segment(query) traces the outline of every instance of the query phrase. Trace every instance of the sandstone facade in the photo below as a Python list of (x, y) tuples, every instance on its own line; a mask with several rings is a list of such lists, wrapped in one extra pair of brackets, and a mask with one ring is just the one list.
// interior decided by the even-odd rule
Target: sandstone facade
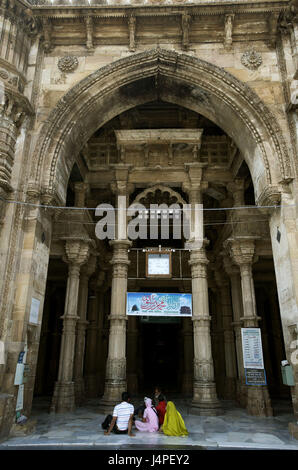
[[(149, 386), (142, 372), (148, 326), (125, 315), (126, 291), (167, 290), (193, 293), (193, 321), (186, 319), (178, 325), (155, 327), (154, 333), (161, 344), (167, 328), (172, 331), (177, 354), (174, 390), (192, 396), (193, 410), (199, 414), (220, 414), (220, 399), (235, 399), (251, 414), (269, 416), (273, 413), (271, 399), (284, 397), (292, 400), (294, 417), (298, 416), (298, 391), (297, 334), (298, 329), (297, 132), (298, 29), (297, 2), (288, 0), (223, 1), (138, 1), (50, 1), (0, 0), (0, 339), (4, 352), (0, 367), (0, 437), (8, 436), (15, 420), (18, 386), (14, 384), (18, 355), (27, 348), (23, 414), (29, 417), (34, 395), (51, 395), (51, 412), (72, 410), (88, 397), (101, 397), (100, 406), (108, 410), (127, 387), (135, 394)], [(167, 242), (173, 250), (173, 275), (171, 280), (145, 278), (143, 249), (162, 242), (119, 240), (117, 226), (115, 241), (99, 240), (95, 233), (97, 218), (94, 210), (100, 202), (117, 206), (118, 196), (124, 197), (128, 205), (135, 201), (149, 207), (150, 203), (204, 204), (204, 245), (198, 248), (191, 244), (185, 251), (185, 240)], [(245, 384), (241, 343), (241, 327), (261, 327), (268, 386), (254, 387)], [(286, 358), (294, 369), (295, 386), (287, 387), (281, 383), (280, 361)], [(38, 306), (38, 322), (29, 321), (33, 298)], [(160, 353), (165, 369), (171, 361)]]

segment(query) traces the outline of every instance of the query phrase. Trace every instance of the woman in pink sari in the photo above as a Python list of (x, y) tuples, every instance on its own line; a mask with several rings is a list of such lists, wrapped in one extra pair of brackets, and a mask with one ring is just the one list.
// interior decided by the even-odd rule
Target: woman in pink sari
[(152, 401), (150, 398), (146, 398), (145, 402), (146, 408), (145, 408), (142, 421), (135, 420), (135, 424), (136, 428), (140, 431), (145, 432), (154, 432), (158, 431), (159, 427), (159, 424), (158, 417), (155, 411), (153, 410), (152, 405)]

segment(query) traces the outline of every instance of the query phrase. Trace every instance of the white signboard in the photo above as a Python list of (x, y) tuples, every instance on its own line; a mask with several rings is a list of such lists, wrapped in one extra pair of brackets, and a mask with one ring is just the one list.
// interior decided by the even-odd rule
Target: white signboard
[(148, 254), (148, 275), (169, 275), (170, 273), (170, 255), (168, 254)]
[(242, 340), (243, 360), (245, 369), (264, 369), (263, 354), (262, 347), (261, 332), (260, 328), (242, 328), (241, 331), (242, 336)]
[(16, 411), (19, 411), (23, 409), (24, 391), (24, 385), (20, 385), (18, 391), (16, 406)]
[(2, 341), (0, 341), (0, 364), (5, 364), (5, 351), (4, 342)]
[(38, 320), (39, 312), (40, 301), (38, 299), (32, 298), (31, 305), (30, 313), (29, 322), (30, 323), (38, 324)]

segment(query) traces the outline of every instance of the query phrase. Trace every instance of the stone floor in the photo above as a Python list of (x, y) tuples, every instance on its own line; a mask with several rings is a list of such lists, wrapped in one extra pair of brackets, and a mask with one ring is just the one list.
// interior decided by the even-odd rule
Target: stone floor
[(298, 450), (298, 441), (291, 436), (288, 430), (288, 423), (295, 421), (289, 402), (282, 402), (274, 403), (274, 418), (261, 418), (248, 416), (244, 409), (236, 407), (234, 402), (222, 401), (223, 413), (218, 417), (203, 417), (190, 414), (188, 405), (181, 400), (172, 398), (184, 418), (189, 433), (189, 437), (169, 437), (159, 433), (142, 433), (135, 430), (136, 437), (130, 437), (126, 435), (116, 435), (104, 436), (101, 426), (104, 416), (97, 412), (97, 400), (89, 400), (85, 406), (77, 409), (72, 414), (47, 414), (47, 403), (42, 400), (34, 404), (31, 418), (37, 421), (35, 430), (32, 434), (22, 437), (12, 437), (0, 443), (0, 450), (27, 449), (129, 449), (228, 449), (267, 449)]

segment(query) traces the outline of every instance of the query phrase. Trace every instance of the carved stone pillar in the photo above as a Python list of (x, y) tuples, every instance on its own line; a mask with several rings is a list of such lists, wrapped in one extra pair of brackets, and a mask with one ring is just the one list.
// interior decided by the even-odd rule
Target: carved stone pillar
[(101, 400), (100, 407), (103, 411), (110, 410), (121, 398), (122, 392), (126, 390), (126, 324), (127, 320), (126, 313), (127, 273), (129, 263), (128, 256), (128, 250), (131, 245), (130, 240), (114, 240), (109, 243), (113, 249), (113, 257), (111, 261), (113, 267), (111, 297), (111, 305), (109, 343), (108, 357), (106, 366), (105, 389), (103, 399)]
[(233, 265), (231, 261), (228, 257), (224, 257), (224, 266), (226, 271), (230, 278), (231, 285), (231, 289), (233, 312), (233, 323), (236, 341), (237, 365), (238, 370), (237, 393), (237, 400), (241, 406), (246, 407), (247, 403), (247, 388), (245, 385), (245, 378), (243, 360), (241, 330), (242, 323), (240, 319), (243, 317), (243, 308), (242, 301), (241, 284), (240, 273), (239, 268), (235, 265)]
[(225, 360), (225, 373), (224, 398), (227, 399), (232, 400), (236, 398), (236, 384), (237, 376), (234, 334), (232, 324), (232, 309), (230, 297), (230, 288), (229, 281), (219, 271), (215, 271), (215, 278), (220, 291), (221, 301), (221, 311), (223, 322), (224, 338)]
[(82, 240), (66, 240), (65, 246), (66, 256), (66, 260), (69, 264), (69, 275), (68, 275), (64, 315), (63, 316), (63, 332), (62, 332), (58, 379), (55, 385), (51, 408), (52, 412), (62, 412), (73, 411), (75, 407), (75, 395), (73, 377), (73, 373), (76, 331), (76, 325), (79, 318), (77, 314), (79, 290), (80, 268), (87, 261), (89, 254), (89, 245), (88, 241)]
[[(231, 255), (234, 261), (240, 267), (243, 306), (243, 311), (244, 315), (241, 319), (244, 328), (251, 327), (258, 327), (258, 323), (261, 318), (257, 316), (256, 307), (255, 295), (252, 271), (252, 267), (255, 251), (255, 239), (248, 237), (239, 237), (236, 239), (228, 239), (226, 246), (229, 246)], [(247, 410), (249, 414), (257, 416), (272, 416), (273, 412), (272, 411), (271, 402), (267, 386), (253, 386), (247, 385)]]
[(91, 256), (88, 262), (83, 266), (81, 271), (79, 292), (78, 307), (78, 315), (79, 319), (77, 322), (77, 333), (75, 350), (74, 369), (75, 397), (76, 405), (81, 406), (85, 397), (85, 392), (83, 374), (84, 363), (85, 343), (86, 330), (88, 323), (86, 319), (87, 315), (88, 291), (88, 282), (96, 267), (96, 256)]
[(208, 261), (204, 246), (200, 249), (191, 250), (189, 263), (191, 267), (192, 283), (193, 309), (194, 349), (194, 377), (192, 411), (194, 414), (205, 415), (216, 415), (220, 413), (220, 404), (217, 397), (214, 379), (214, 371), (211, 344), (209, 307), (207, 275), (207, 267)]

